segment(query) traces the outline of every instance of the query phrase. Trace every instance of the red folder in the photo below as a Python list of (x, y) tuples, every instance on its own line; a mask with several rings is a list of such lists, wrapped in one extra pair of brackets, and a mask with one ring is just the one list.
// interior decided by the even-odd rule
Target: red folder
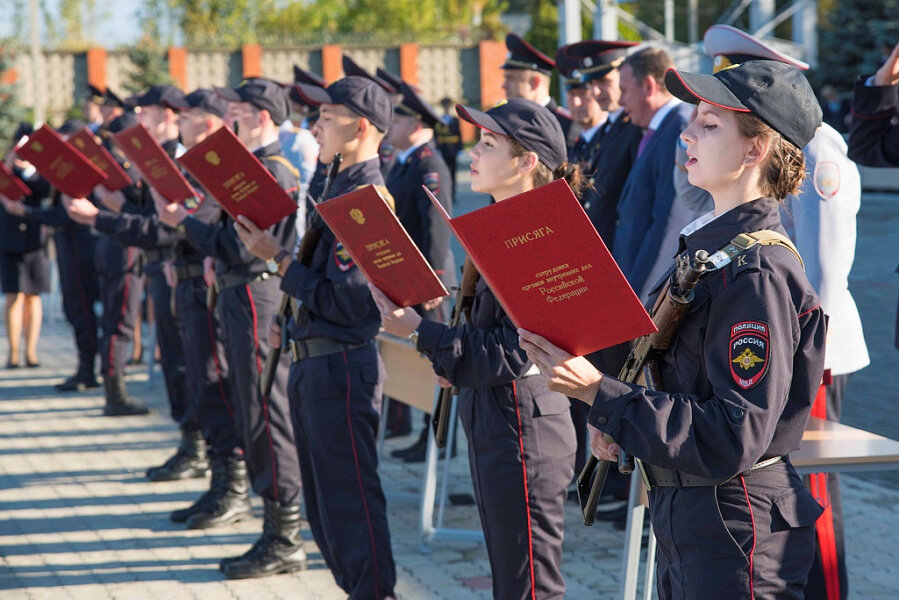
[(28, 161), (55, 187), (63, 193), (73, 197), (86, 197), (100, 183), (106, 179), (106, 175), (79, 151), (68, 143), (53, 129), (45, 125), (32, 134), (24, 144), (16, 149), (16, 153), (22, 158)]
[(537, 333), (571, 354), (581, 356), (656, 331), (655, 326), (566, 182), (559, 180), (455, 218), (450, 218), (433, 195), (425, 189), (516, 326)]
[(184, 176), (166, 152), (143, 125), (138, 124), (113, 135), (114, 139), (117, 144), (138, 170), (145, 182), (153, 187), (169, 202), (182, 202), (197, 195)]
[(228, 127), (222, 127), (182, 156), (178, 160), (219, 203), (234, 220), (240, 215), (247, 216), (258, 228), (267, 229), (287, 216), (297, 211), (297, 205), (280, 185), (274, 177), (244, 145)]
[(133, 181), (113, 157), (108, 150), (98, 143), (89, 128), (85, 127), (81, 131), (70, 137), (69, 142), (87, 157), (90, 161), (107, 175), (107, 179), (101, 184), (111, 191), (117, 191), (129, 185)]
[(0, 161), (0, 194), (13, 201), (19, 201), (32, 194), (30, 188), (3, 163)]
[(447, 295), (447, 291), (416, 245), (411, 239), (375, 186), (370, 185), (315, 205), (318, 211), (355, 262), (370, 281), (384, 292), (398, 306), (407, 307)]

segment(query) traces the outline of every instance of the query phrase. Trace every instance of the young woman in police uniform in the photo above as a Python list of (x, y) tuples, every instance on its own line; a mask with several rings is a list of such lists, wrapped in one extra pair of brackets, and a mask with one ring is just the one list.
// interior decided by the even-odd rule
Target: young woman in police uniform
[[(419, 350), (431, 360), (442, 386), (452, 384), (460, 387), (459, 414), (469, 442), (470, 468), (493, 576), (493, 595), (499, 599), (564, 598), (565, 584), (560, 572), (566, 487), (572, 478), (576, 440), (567, 397), (546, 389), (547, 382), (519, 346), (515, 328), (484, 281), (478, 280), (469, 323), (456, 327), (424, 319), (411, 309), (399, 309), (377, 288), (371, 288), (386, 331), (399, 336), (411, 336)], [(492, 195), (497, 202), (564, 176), (576, 191), (580, 186), (580, 168), (567, 165), (565, 139), (556, 117), (549, 110), (529, 100), (512, 99), (485, 112), (457, 105), (458, 116), (481, 128), (481, 139), (471, 152), (472, 190)]]
[[(814, 524), (822, 509), (804, 488), (788, 456), (798, 448), (823, 370), (826, 320), (799, 258), (787, 244), (751, 245), (728, 264), (703, 275), (669, 352), (660, 360), (661, 382), (658, 392), (599, 373), (583, 359), (571, 357), (533, 333), (520, 331), (522, 348), (550, 379), (549, 387), (592, 403), (589, 422), (618, 443), (606, 443), (601, 435), (593, 435), (592, 450), (600, 459), (616, 459), (619, 448), (642, 460), (652, 486), (649, 491), (651, 520), (659, 543), (658, 590), (660, 599), (801, 599), (814, 552)], [(668, 71), (665, 84), (675, 96), (698, 105), (697, 115), (681, 136), (687, 147), (689, 182), (710, 192), (716, 209), (686, 227), (681, 238), (681, 251), (692, 257), (699, 249), (714, 253), (742, 233), (769, 231), (784, 235), (779, 216), (779, 202), (797, 189), (804, 176), (802, 151), (821, 122), (821, 111), (806, 80), (797, 69), (776, 61), (753, 60), (709, 76)]]

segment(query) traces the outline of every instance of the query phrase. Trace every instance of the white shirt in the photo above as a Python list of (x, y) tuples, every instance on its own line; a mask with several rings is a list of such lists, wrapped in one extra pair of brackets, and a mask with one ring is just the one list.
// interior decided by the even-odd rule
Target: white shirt
[(650, 130), (654, 130), (658, 129), (665, 118), (673, 109), (683, 102), (677, 98), (673, 98), (657, 109), (650, 121), (648, 128)]

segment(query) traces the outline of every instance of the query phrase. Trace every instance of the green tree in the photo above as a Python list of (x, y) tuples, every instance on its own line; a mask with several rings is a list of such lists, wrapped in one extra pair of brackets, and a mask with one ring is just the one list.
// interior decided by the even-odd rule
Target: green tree
[(859, 75), (873, 73), (879, 67), (881, 59), (880, 47), (884, 44), (895, 45), (899, 39), (899, 0), (836, 0), (830, 13), (825, 14), (821, 21), (819, 40), (819, 67), (814, 74), (814, 83), (821, 85), (827, 83), (841, 90), (848, 90)]
[(21, 103), (18, 96), (18, 84), (6, 82), (2, 77), (13, 67), (16, 54), (16, 49), (12, 40), (0, 40), (0, 149), (4, 150), (9, 146), (13, 134), (17, 126), (26, 116), (26, 109)]
[(124, 88), (130, 93), (138, 93), (154, 85), (171, 83), (165, 50), (158, 40), (148, 34), (144, 34), (140, 41), (129, 49), (128, 55), (133, 67), (124, 84)]
[(497, 36), (504, 28), (498, 19), (506, 6), (503, 0), (392, 0), (388, 3), (381, 0), (315, 0), (311, 2), (292, 0), (280, 10), (266, 15), (259, 23), (260, 34), (272, 38), (310, 40), (317, 38), (324, 41), (341, 40), (360, 42), (371, 41), (432, 41), (451, 39), (468, 41)]

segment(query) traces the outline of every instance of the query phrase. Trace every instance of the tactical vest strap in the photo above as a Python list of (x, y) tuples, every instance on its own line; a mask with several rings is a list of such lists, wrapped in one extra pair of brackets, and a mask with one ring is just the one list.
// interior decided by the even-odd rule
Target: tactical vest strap
[(747, 250), (756, 244), (769, 245), (778, 245), (787, 248), (795, 255), (803, 269), (805, 269), (803, 260), (797, 248), (788, 237), (778, 232), (771, 230), (760, 230), (750, 233), (741, 233), (731, 240), (725, 247), (721, 248), (718, 252), (725, 254), (728, 259), (732, 259), (739, 254)]

